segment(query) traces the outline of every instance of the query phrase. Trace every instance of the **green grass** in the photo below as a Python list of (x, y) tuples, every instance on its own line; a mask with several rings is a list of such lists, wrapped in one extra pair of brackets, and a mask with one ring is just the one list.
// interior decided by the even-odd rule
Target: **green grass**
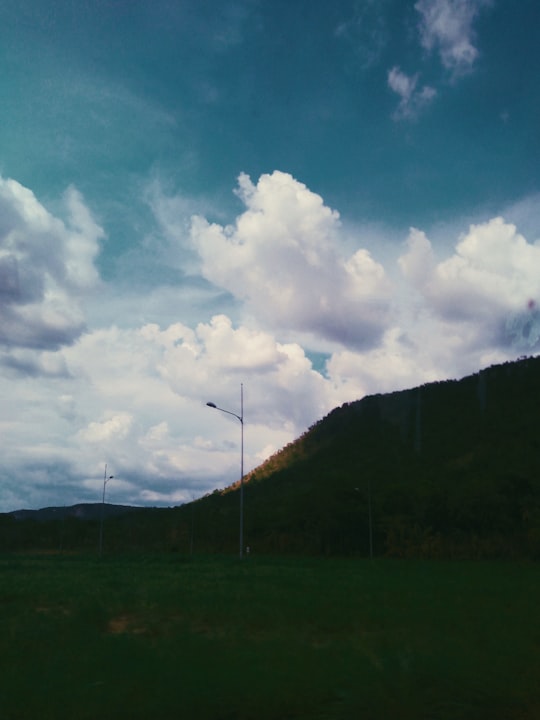
[(126, 557), (39, 556), (0, 555), (0, 720), (35, 718), (42, 720), (128, 718), (207, 720), (391, 719), (396, 720), (533, 720), (540, 717), (540, 568), (533, 564), (407, 561), (325, 560), (297, 558), (194, 558), (191, 562), (178, 556)]

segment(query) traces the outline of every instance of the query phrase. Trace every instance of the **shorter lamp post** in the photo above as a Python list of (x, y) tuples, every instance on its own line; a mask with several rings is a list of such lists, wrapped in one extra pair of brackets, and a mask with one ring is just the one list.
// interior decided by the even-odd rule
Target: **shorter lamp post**
[(244, 428), (243, 405), (243, 385), (241, 382), (240, 407), (240, 415), (237, 414), (219, 407), (214, 402), (207, 402), (206, 405), (211, 408), (216, 409), (233, 416), (239, 420), (241, 425), (241, 457), (240, 480), (240, 509), (239, 532), (239, 556), (241, 560), (243, 557), (243, 538), (244, 506), (244, 498), (243, 494), (244, 488), (243, 482), (244, 470)]
[(105, 501), (105, 497), (106, 485), (109, 480), (113, 479), (114, 476), (112, 475), (107, 476), (107, 464), (105, 464), (104, 478), (103, 487), (102, 502), (101, 511), (100, 528), (99, 539), (99, 554), (101, 558), (103, 547), (103, 527), (104, 523)]

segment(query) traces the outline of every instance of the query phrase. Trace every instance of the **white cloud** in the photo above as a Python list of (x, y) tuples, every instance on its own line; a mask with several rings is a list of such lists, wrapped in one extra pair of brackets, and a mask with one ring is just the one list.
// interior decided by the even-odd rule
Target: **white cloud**
[(417, 89), (418, 79), (418, 74), (412, 76), (408, 76), (401, 71), (399, 67), (395, 66), (388, 73), (388, 86), (401, 98), (398, 107), (394, 114), (394, 119), (413, 119), (417, 117), (421, 110), (431, 102), (436, 97), (436, 90), (429, 86), (425, 86), (421, 89)]
[(466, 375), (486, 366), (540, 351), (540, 242), (529, 243), (514, 225), (497, 216), (488, 221), (470, 226), (468, 231), (459, 236), (450, 255), (439, 260), (425, 232), (412, 228), (407, 239), (407, 250), (396, 260), (409, 286), (402, 287), (399, 302), (401, 312), (397, 323), (386, 331), (380, 345), (361, 353), (350, 348), (335, 352), (327, 362), (327, 373), (337, 393), (344, 397), (403, 389), (427, 382)]
[(82, 295), (97, 283), (98, 275), (94, 264), (103, 232), (93, 220), (77, 191), (71, 188), (64, 197), (68, 216), (67, 224), (50, 214), (29, 190), (13, 180), (0, 178), (0, 340), (6, 348), (31, 348), (39, 350), (52, 350), (74, 341), (84, 329), (84, 317), (80, 302)]
[[(419, 29), (421, 46), (429, 52), (436, 50), (445, 69), (449, 71), (454, 79), (471, 70), (479, 54), (474, 42), (473, 23), (481, 8), (490, 4), (492, 0), (418, 0), (414, 7), (420, 15)], [(387, 77), (388, 86), (400, 97), (399, 105), (393, 115), (394, 120), (414, 119), (437, 97), (437, 90), (428, 84), (418, 88), (419, 73), (408, 75), (395, 65), (389, 71)]]
[[(9, 451), (5, 451), (0, 498), (19, 496), (18, 507), (32, 503), (50, 504), (45, 493), (61, 494), (65, 502), (95, 501), (105, 461), (116, 478), (128, 484), (111, 486), (107, 493), (111, 502), (145, 503), (151, 496), (171, 503), (237, 480), (239, 460), (239, 424), (233, 418), (205, 407), (210, 399), (220, 406), (238, 413), (240, 382), (244, 382), (245, 462), (246, 472), (306, 429), (335, 405), (330, 382), (313, 370), (300, 345), (278, 342), (267, 333), (242, 326), (234, 327), (230, 319), (220, 314), (207, 323), (201, 323), (193, 329), (179, 323), (161, 329), (156, 324), (130, 329), (109, 328), (87, 332), (74, 345), (59, 352), (70, 372), (62, 394), (58, 394), (58, 379), (42, 377), (32, 385), (13, 384), (7, 376), (0, 376), (0, 391), (4, 400), (0, 410), (0, 424), (7, 426), (3, 437)], [(42, 473), (39, 494), (30, 499), (37, 465)]]
[(69, 372), (64, 358), (58, 352), (38, 351), (26, 348), (15, 348), (0, 353), (0, 364), (7, 373), (12, 373), (14, 377), (21, 376), (29, 377), (46, 376), (60, 378), (69, 378)]
[(121, 441), (125, 439), (128, 435), (133, 423), (133, 417), (128, 413), (124, 412), (120, 412), (105, 420), (98, 422), (92, 422), (85, 428), (79, 431), (77, 435), (82, 442), (91, 443), (98, 443), (102, 444)]
[(489, 0), (419, 0), (414, 6), (421, 16), (420, 27), (421, 43), (424, 48), (429, 51), (437, 49), (443, 64), (446, 68), (457, 74), (467, 71), (472, 67), (478, 56), (478, 51), (474, 44), (473, 22), (482, 7), (489, 4)]
[(321, 197), (286, 173), (276, 171), (270, 175), (262, 175), (255, 186), (247, 175), (240, 175), (237, 193), (247, 208), (231, 226), (211, 224), (203, 217), (195, 216), (192, 221), (191, 235), (202, 261), (202, 272), (207, 279), (225, 289), (244, 302), (249, 310), (272, 328), (310, 334), (314, 338), (362, 347), (369, 347), (378, 341), (389, 319), (390, 284), (381, 265), (373, 260), (367, 250), (361, 249), (351, 258), (344, 257), (341, 251), (340, 222), (338, 213), (325, 206)]
[[(314, 371), (302, 348), (294, 343), (280, 343), (269, 333), (241, 326), (235, 329), (227, 316), (217, 315), (208, 323), (201, 323), (193, 330), (179, 323), (162, 330), (157, 325), (144, 327), (141, 332), (160, 355), (155, 366), (160, 377), (177, 394), (197, 402), (222, 398), (220, 404), (224, 402), (234, 406), (238, 404), (236, 392), (243, 378), (249, 378), (250, 412), (251, 421), (265, 423), (271, 426), (282, 427), (286, 418), (290, 427), (299, 430), (314, 420), (329, 405), (324, 390), (325, 382), (321, 375)], [(291, 395), (302, 400), (291, 404)]]
[[(0, 417), (4, 446), (0, 488), (1, 509), (99, 500), (105, 462), (116, 479), (106, 488), (109, 502), (176, 504), (238, 479), (240, 427), (237, 419), (206, 407), (207, 400), (238, 414), (240, 383), (244, 386), (245, 471), (290, 442), (337, 405), (377, 392), (387, 392), (476, 371), (483, 366), (540, 350), (540, 244), (527, 241), (514, 225), (500, 218), (474, 224), (460, 237), (452, 230), (453, 247), (441, 259), (424, 231), (410, 230), (406, 249), (399, 259), (393, 234), (378, 229), (376, 245), (385, 263), (376, 262), (362, 241), (370, 232), (342, 226), (337, 213), (325, 206), (323, 200), (284, 172), (262, 176), (256, 185), (241, 175), (239, 194), (246, 207), (232, 226), (211, 225), (200, 217), (192, 221), (192, 239), (207, 277), (223, 288), (237, 292), (237, 308), (243, 301), (249, 310), (241, 321), (220, 310), (194, 316), (191, 291), (170, 288), (153, 314), (160, 322), (145, 322), (143, 312), (153, 296), (143, 296), (134, 311), (135, 295), (117, 296), (102, 282), (103, 293), (87, 295), (84, 304), (92, 321), (87, 331), (59, 348), (10, 347), (0, 358)], [(40, 236), (58, 250), (42, 259), (41, 275), (56, 278), (65, 300), (75, 305), (95, 280), (91, 249), (96, 247), (100, 232), (76, 195), (69, 226), (51, 215), (30, 195), (23, 193), (24, 223), (14, 201), (3, 204), (4, 248), (9, 228), (23, 229), (14, 245), (19, 252), (38, 253)], [(305, 348), (329, 353), (324, 375), (314, 371)], [(180, 228), (190, 227), (172, 209), (188, 214), (190, 207), (172, 203), (164, 214)], [(170, 232), (170, 245), (164, 245), (165, 258), (175, 254), (174, 241), (185, 244), (186, 234)], [(534, 201), (515, 205), (515, 217), (534, 217)], [(87, 247), (77, 265), (77, 235)], [(71, 258), (81, 272), (66, 268), (66, 258)], [(216, 306), (214, 289), (208, 309)], [(29, 251), (21, 238), (30, 238)], [(67, 236), (75, 239), (69, 250)]]
[(513, 225), (498, 217), (485, 223), (471, 226), (466, 234), (461, 236), (451, 257), (437, 264), (434, 259), (430, 243), (424, 234), (412, 229), (408, 243), (408, 251), (399, 260), (403, 272), (423, 296), (431, 312), (447, 323), (460, 324), (465, 344), (472, 348), (487, 345), (494, 348), (525, 343), (530, 347), (537, 345), (538, 305), (540, 298), (540, 245), (528, 243)]
[(417, 287), (423, 287), (433, 272), (435, 261), (433, 250), (431, 244), (424, 232), (411, 228), (408, 239), (408, 252), (398, 259), (398, 263), (406, 277)]
[(446, 377), (445, 368), (438, 364), (439, 358), (433, 355), (433, 348), (426, 344), (429, 333), (420, 342), (420, 336), (412, 340), (402, 328), (394, 327), (387, 331), (380, 346), (362, 354), (347, 349), (333, 354), (327, 364), (328, 373), (343, 401), (362, 397), (367, 394), (391, 392), (409, 388)]

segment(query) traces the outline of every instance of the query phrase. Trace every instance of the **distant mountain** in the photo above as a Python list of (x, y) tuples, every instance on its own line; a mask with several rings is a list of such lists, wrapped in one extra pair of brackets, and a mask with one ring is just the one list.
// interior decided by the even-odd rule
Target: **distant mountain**
[(6, 513), (18, 520), (34, 520), (42, 522), (53, 521), (64, 518), (69, 517), (85, 520), (93, 520), (100, 519), (102, 516), (106, 518), (115, 516), (141, 509), (137, 507), (120, 505), (96, 503), (83, 503), (70, 506), (49, 507), (37, 510), (33, 510), (23, 509)]

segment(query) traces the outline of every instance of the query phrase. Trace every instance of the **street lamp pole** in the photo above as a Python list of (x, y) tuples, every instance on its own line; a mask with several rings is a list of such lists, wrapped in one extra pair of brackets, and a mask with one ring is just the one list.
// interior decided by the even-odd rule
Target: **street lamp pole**
[(105, 464), (104, 476), (103, 489), (102, 499), (101, 514), (100, 524), (99, 545), (99, 554), (101, 558), (103, 547), (103, 526), (104, 522), (105, 502), (105, 495), (106, 485), (109, 480), (113, 479), (114, 475), (107, 476), (107, 464)]
[(239, 556), (241, 560), (243, 558), (244, 530), (244, 485), (243, 481), (244, 473), (244, 425), (243, 402), (243, 383), (240, 384), (240, 415), (217, 406), (214, 402), (206, 402), (207, 406), (233, 416), (239, 420), (241, 425), (241, 455), (240, 478), (240, 508), (239, 531)]

